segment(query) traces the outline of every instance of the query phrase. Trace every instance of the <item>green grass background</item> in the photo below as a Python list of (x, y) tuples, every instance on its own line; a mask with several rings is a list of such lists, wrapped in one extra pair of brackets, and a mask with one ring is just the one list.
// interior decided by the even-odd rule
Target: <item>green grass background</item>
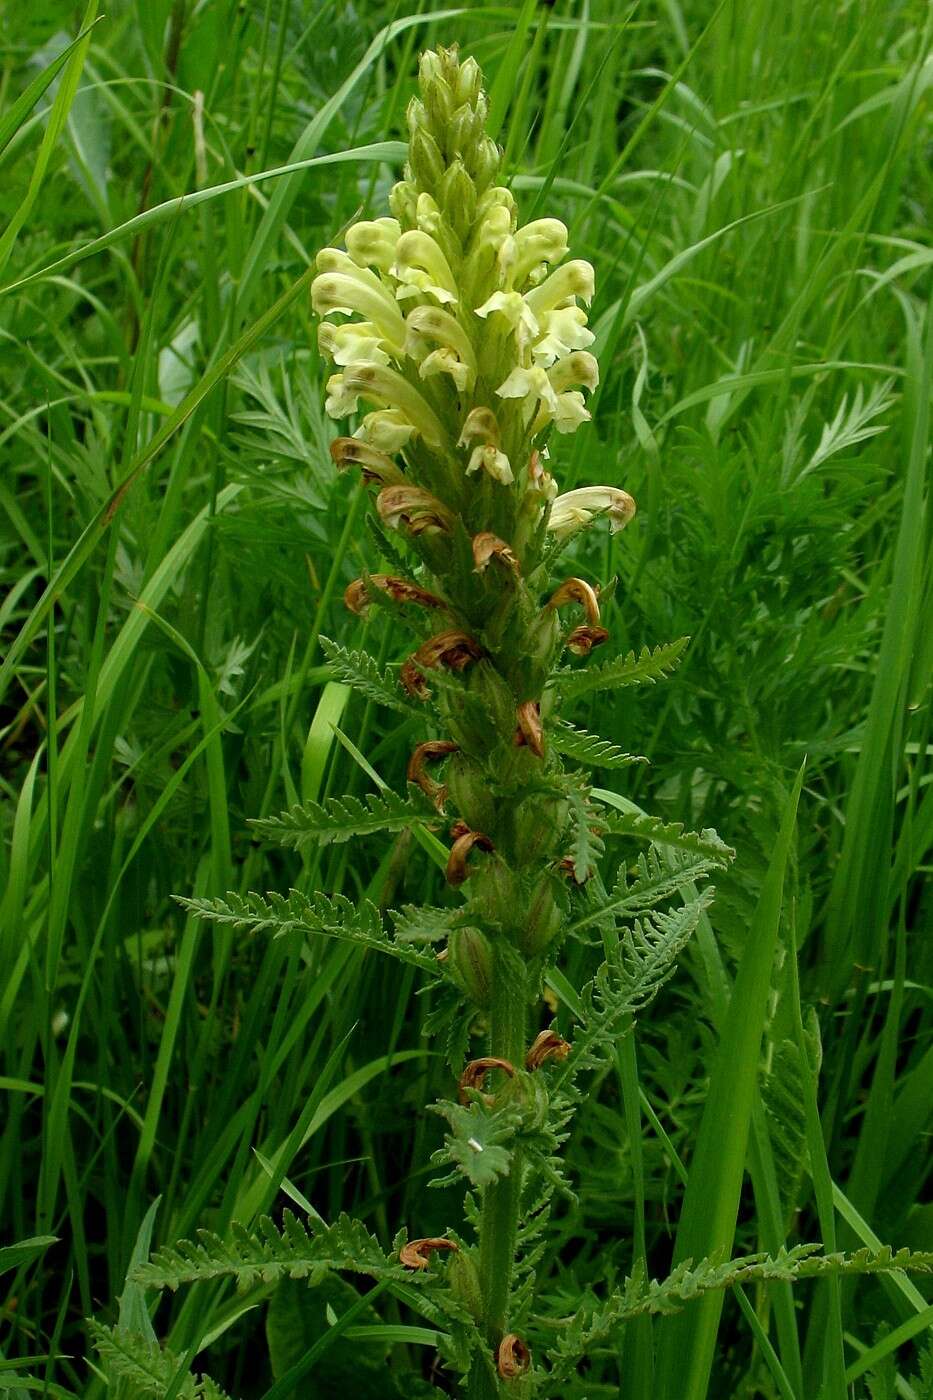
[[(303, 796), (372, 790), (373, 775), (400, 784), (414, 731), (328, 680), (319, 634), (399, 660), (405, 639), (343, 612), (342, 588), (375, 558), (361, 487), (332, 473), (308, 283), (314, 253), (355, 216), (383, 213), (420, 48), (457, 41), (485, 67), (496, 133), (524, 216), (559, 215), (598, 274), (593, 316), (602, 375), (591, 426), (558, 444), (553, 466), (562, 485), (623, 484), (641, 508), (627, 532), (589, 545), (578, 566), (620, 581), (607, 613), (615, 648), (693, 639), (673, 681), (592, 701), (574, 719), (651, 760), (621, 792), (672, 820), (717, 828), (739, 853), (681, 973), (582, 1108), (568, 1150), (580, 1201), (558, 1212), (542, 1266), (568, 1297), (641, 1265), (660, 1277), (673, 1259), (821, 1239), (829, 1250), (880, 1241), (933, 1249), (929, 1146), (933, 1096), (929, 860), (933, 834), (929, 697), (933, 651), (929, 494), (931, 17), (920, 0), (657, 0), (403, 8), (322, 0), (115, 0), (106, 10), (38, 0), (7, 10), (0, 40), (0, 559), (3, 579), (0, 1217), (3, 1243), (54, 1235), (46, 1249), (0, 1255), (0, 1386), (18, 1369), (69, 1393), (101, 1395), (83, 1319), (113, 1320), (134, 1242), (156, 1196), (155, 1240), (247, 1222), (281, 1202), (281, 1174), (327, 1218), (351, 1209), (387, 1243), (400, 1223), (425, 1236), (460, 1222), (457, 1194), (424, 1191), (438, 1126), (419, 1109), (451, 1084), (442, 1049), (419, 1036), (429, 1006), (411, 974), (344, 946), (246, 940), (186, 919), (171, 895), (320, 888), (391, 904), (438, 895), (441, 876), (417, 845), (339, 847), (303, 860), (259, 845), (246, 823)], [(635, 1324), (566, 1394), (648, 1397), (930, 1397), (918, 1370), (931, 1290), (897, 1275), (887, 1282), (820, 1283), (703, 1303), (673, 1322)], [(264, 1358), (265, 1289), (245, 1299), (198, 1290), (159, 1311), (156, 1326), (181, 1356), (201, 1355), (232, 1393), (261, 1397), (273, 1381)], [(764, 879), (796, 772), (806, 764), (773, 958), (766, 927), (781, 898)], [(766, 992), (746, 1019), (728, 1009), (740, 962)], [(335, 1347), (305, 1394), (336, 1394), (347, 1382)], [(432, 1351), (398, 1330), (392, 1360), (428, 1372)], [(576, 985), (592, 972), (590, 950), (575, 948), (565, 970)], [(401, 1325), (405, 1310), (385, 1296), (383, 1319)]]

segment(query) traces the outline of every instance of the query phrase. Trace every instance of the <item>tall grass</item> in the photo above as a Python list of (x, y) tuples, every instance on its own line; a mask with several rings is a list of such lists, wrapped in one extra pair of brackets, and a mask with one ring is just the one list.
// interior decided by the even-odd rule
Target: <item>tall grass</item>
[[(0, 398), (4, 849), (0, 997), (4, 1335), (0, 1379), (27, 1372), (55, 1393), (104, 1394), (85, 1318), (149, 1325), (143, 1301), (124, 1281), (135, 1249), (279, 1210), (284, 1195), (330, 1219), (351, 1209), (387, 1244), (401, 1223), (441, 1233), (448, 1201), (423, 1189), (439, 1127), (415, 1110), (450, 1084), (442, 1054), (419, 1034), (430, 1009), (413, 976), (342, 945), (247, 941), (184, 917), (172, 895), (319, 888), (392, 906), (441, 888), (436, 862), (408, 835), (362, 859), (342, 846), (302, 859), (265, 849), (246, 823), (302, 798), (402, 781), (410, 723), (330, 679), (319, 636), (358, 647), (369, 625), (342, 611), (342, 588), (373, 560), (361, 496), (333, 478), (307, 290), (312, 252), (381, 201), (396, 172), (417, 50), (454, 39), (482, 62), (522, 208), (559, 207), (600, 288), (593, 319), (603, 378), (590, 427), (560, 445), (559, 478), (623, 484), (640, 501), (638, 520), (595, 564), (620, 582), (605, 611), (621, 646), (692, 637), (683, 666), (666, 686), (599, 696), (588, 726), (651, 760), (622, 793), (692, 827), (714, 825), (739, 855), (679, 977), (580, 1113), (569, 1149), (578, 1201), (556, 1218), (539, 1269), (561, 1281), (569, 1312), (590, 1285), (720, 1250), (742, 1254), (820, 1238), (829, 1250), (879, 1242), (933, 1248), (929, 1139), (933, 1106), (929, 861), (933, 843), (929, 391), (933, 376), (929, 232), (930, 13), (915, 0), (771, 5), (668, 0), (629, 11), (609, 0), (400, 11), (376, 5), (118, 0), (106, 13), (40, 0), (7, 14), (0, 74)], [(583, 1397), (914, 1397), (930, 1391), (918, 1374), (930, 1292), (896, 1274), (887, 1282), (787, 1284), (701, 1303), (657, 1324), (641, 1318), (565, 1389)], [(279, 1396), (261, 1344), (267, 1326), (280, 1376), (288, 1331), (321, 1348), (300, 1394), (390, 1394), (404, 1364), (439, 1388), (430, 1338), (392, 1293), (352, 1317), (350, 1287), (326, 1296), (346, 1333), (327, 1331), (323, 1297), (303, 1307), (259, 1284), (245, 1300), (202, 1285), (155, 1319), (185, 1365), (202, 1354), (231, 1394)], [(398, 660), (405, 640), (382, 631), (382, 660)], [(799, 770), (804, 773), (795, 826), (787, 816)], [(788, 843), (783, 886), (772, 857)]]

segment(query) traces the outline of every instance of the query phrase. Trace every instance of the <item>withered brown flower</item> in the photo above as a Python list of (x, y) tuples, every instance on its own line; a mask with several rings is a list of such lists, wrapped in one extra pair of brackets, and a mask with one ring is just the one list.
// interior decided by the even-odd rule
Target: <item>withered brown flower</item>
[(531, 1354), (526, 1344), (517, 1334), (509, 1333), (500, 1342), (497, 1352), (497, 1368), (500, 1376), (504, 1379), (514, 1379), (526, 1373), (531, 1364)]
[(603, 644), (609, 638), (609, 630), (600, 626), (581, 625), (571, 632), (566, 641), (566, 647), (577, 656), (587, 656), (594, 648)]
[(489, 852), (494, 850), (492, 840), (482, 832), (468, 831), (456, 839), (450, 853), (445, 873), (448, 883), (455, 887), (463, 884), (468, 877), (467, 859), (474, 846), (478, 846), (481, 850)]
[(540, 716), (540, 706), (538, 701), (528, 700), (517, 706), (516, 714), (518, 725), (514, 741), (517, 746), (527, 745), (538, 758), (544, 758), (544, 749), (543, 728)]
[(416, 784), (435, 806), (438, 811), (442, 811), (448, 790), (446, 784), (438, 784), (424, 771), (424, 763), (437, 761), (451, 754), (459, 751), (459, 745), (450, 740), (426, 741), (417, 746), (411, 755), (407, 769), (407, 778), (409, 782)]
[(540, 1032), (535, 1038), (525, 1057), (525, 1067), (530, 1071), (536, 1070), (548, 1059), (565, 1060), (570, 1053), (571, 1045), (553, 1030), (549, 1028)]
[(399, 1258), (404, 1267), (415, 1270), (425, 1270), (429, 1268), (430, 1253), (444, 1251), (459, 1252), (459, 1245), (454, 1241), (441, 1237), (429, 1237), (410, 1241), (400, 1249)]
[(467, 1090), (474, 1089), (481, 1089), (488, 1071), (492, 1069), (501, 1069), (509, 1078), (513, 1077), (515, 1072), (514, 1067), (509, 1060), (491, 1056), (480, 1058), (469, 1062), (460, 1076), (458, 1087), (459, 1101), (463, 1104), (468, 1104)]

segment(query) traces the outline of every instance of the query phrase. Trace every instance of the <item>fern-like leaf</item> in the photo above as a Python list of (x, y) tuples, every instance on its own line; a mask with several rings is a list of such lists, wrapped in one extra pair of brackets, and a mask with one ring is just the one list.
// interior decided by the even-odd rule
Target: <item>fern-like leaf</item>
[(560, 669), (550, 677), (566, 700), (594, 690), (613, 689), (648, 683), (655, 683), (669, 675), (677, 667), (690, 639), (685, 637), (652, 649), (646, 646), (637, 654), (633, 651), (598, 668)]
[(638, 763), (647, 763), (646, 758), (628, 753), (609, 741), (574, 726), (567, 721), (559, 720), (553, 730), (549, 731), (550, 742), (558, 752), (586, 766), (607, 769), (618, 769)]
[(184, 1241), (156, 1252), (150, 1260), (131, 1271), (131, 1280), (145, 1287), (176, 1290), (180, 1285), (229, 1277), (243, 1290), (257, 1283), (273, 1283), (285, 1277), (315, 1281), (329, 1271), (339, 1271), (412, 1282), (412, 1274), (399, 1262), (397, 1254), (387, 1256), (378, 1242), (361, 1223), (342, 1213), (335, 1223), (311, 1234), (292, 1212), (284, 1211), (280, 1231), (268, 1217), (261, 1217), (254, 1232), (234, 1222), (227, 1241), (210, 1231), (198, 1231), (198, 1242)]
[(262, 836), (283, 846), (298, 848), (315, 842), (321, 845), (342, 843), (352, 838), (382, 831), (396, 832), (406, 830), (416, 821), (425, 819), (427, 815), (413, 804), (389, 790), (379, 794), (368, 794), (363, 801), (353, 796), (326, 799), (322, 804), (312, 801), (295, 805), (278, 817), (254, 820), (251, 824)]
[(490, 1108), (479, 1099), (466, 1106), (443, 1100), (429, 1107), (446, 1119), (452, 1131), (445, 1135), (444, 1147), (433, 1154), (431, 1160), (434, 1165), (454, 1164), (454, 1173), (431, 1183), (437, 1186), (450, 1185), (460, 1172), (473, 1185), (480, 1188), (487, 1186), (509, 1173), (511, 1162), (511, 1145), (521, 1125), (521, 1117), (513, 1107)]
[[(184, 1369), (181, 1359), (156, 1341), (128, 1331), (121, 1327), (107, 1327), (92, 1319), (88, 1325), (93, 1344), (99, 1355), (105, 1372), (112, 1382), (125, 1382), (135, 1396), (162, 1400), (179, 1371)], [(205, 1394), (204, 1386), (196, 1382), (194, 1376), (187, 1373), (173, 1393), (182, 1400), (197, 1400)]]
[(591, 906), (567, 927), (567, 933), (576, 933), (607, 918), (625, 918), (640, 914), (673, 896), (690, 883), (704, 879), (720, 865), (719, 861), (705, 854), (689, 850), (684, 851), (672, 850), (662, 855), (652, 846), (647, 852), (639, 854), (634, 874), (622, 867), (613, 888), (599, 904)]
[(575, 1314), (562, 1325), (559, 1344), (550, 1352), (552, 1385), (572, 1374), (586, 1351), (609, 1340), (621, 1325), (643, 1314), (668, 1315), (681, 1311), (686, 1304), (710, 1292), (748, 1283), (794, 1282), (831, 1275), (862, 1275), (904, 1271), (933, 1274), (933, 1253), (885, 1248), (880, 1250), (862, 1249), (851, 1255), (820, 1255), (818, 1244), (805, 1244), (772, 1256), (758, 1254), (722, 1262), (705, 1259), (694, 1265), (690, 1259), (683, 1262), (663, 1281), (647, 1280), (636, 1274), (602, 1304), (592, 1297), (583, 1300)]
[(375, 659), (364, 651), (350, 651), (322, 635), (319, 640), (330, 667), (333, 678), (358, 690), (375, 703), (408, 714), (417, 712), (414, 705), (409, 701), (391, 669), (381, 670)]
[(601, 824), (598, 815), (588, 803), (585, 791), (572, 785), (567, 791), (570, 808), (571, 855), (573, 860), (574, 877), (581, 885), (596, 867), (604, 854), (605, 848), (598, 830)]
[(432, 943), (448, 936), (453, 929), (462, 926), (468, 921), (467, 906), (456, 908), (443, 908), (432, 906), (417, 906), (406, 904), (398, 911), (391, 911), (391, 917), (395, 926), (395, 938), (402, 943)]
[(624, 836), (705, 856), (715, 865), (723, 867), (734, 859), (735, 850), (724, 843), (713, 829), (705, 829), (700, 832), (687, 831), (681, 823), (668, 823), (659, 818), (641, 813), (614, 813), (601, 816), (600, 824), (604, 834), (612, 836)]
[(265, 933), (279, 938), (295, 932), (328, 936), (365, 946), (387, 954), (437, 976), (439, 969), (436, 958), (425, 950), (389, 938), (377, 909), (367, 900), (363, 899), (354, 904), (342, 895), (328, 896), (318, 891), (309, 896), (292, 889), (286, 897), (272, 891), (265, 896), (254, 893), (242, 895), (230, 891), (223, 899), (176, 897), (179, 903), (199, 918), (232, 925), (240, 932)]
[(554, 1075), (555, 1090), (569, 1077), (597, 1064), (632, 1028), (633, 1020), (654, 998), (674, 971), (678, 957), (694, 932), (702, 913), (712, 899), (712, 890), (706, 890), (696, 899), (670, 912), (652, 910), (623, 932), (610, 956), (583, 990), (581, 1000), (583, 1011), (582, 1025), (574, 1036), (572, 1057)]

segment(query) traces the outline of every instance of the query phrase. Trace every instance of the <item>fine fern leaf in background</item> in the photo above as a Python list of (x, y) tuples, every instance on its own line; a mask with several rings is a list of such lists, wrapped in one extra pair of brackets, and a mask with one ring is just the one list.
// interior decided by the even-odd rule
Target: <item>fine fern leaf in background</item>
[(659, 818), (641, 813), (624, 813), (614, 812), (610, 815), (600, 812), (599, 826), (604, 835), (622, 837), (628, 837), (705, 856), (716, 865), (725, 866), (734, 859), (735, 851), (720, 839), (714, 829), (705, 829), (700, 832), (689, 831), (679, 822), (668, 823)]
[(894, 381), (889, 378), (875, 386), (866, 398), (861, 384), (857, 385), (850, 409), (848, 403), (848, 395), (844, 395), (834, 418), (823, 426), (820, 440), (813, 454), (797, 476), (797, 482), (819, 467), (831, 457), (857, 444), (887, 431), (887, 424), (876, 424), (871, 421), (889, 409), (895, 400), (891, 392)]
[(586, 766), (608, 769), (617, 769), (648, 762), (645, 757), (628, 753), (609, 741), (560, 719), (548, 735), (550, 743), (559, 753)]
[(233, 1278), (241, 1291), (259, 1283), (273, 1283), (284, 1277), (314, 1280), (329, 1271), (353, 1272), (376, 1278), (411, 1280), (413, 1275), (398, 1260), (397, 1252), (389, 1256), (360, 1222), (343, 1213), (332, 1225), (320, 1227), (312, 1235), (290, 1210), (283, 1213), (281, 1230), (267, 1217), (260, 1218), (254, 1231), (234, 1222), (227, 1241), (210, 1231), (199, 1231), (197, 1242), (184, 1241), (156, 1252), (149, 1261), (131, 1271), (131, 1281), (152, 1289), (171, 1288), (208, 1279)]
[(91, 1319), (88, 1324), (90, 1335), (113, 1391), (118, 1394), (126, 1391), (136, 1400), (162, 1400), (172, 1387), (172, 1394), (180, 1400), (230, 1400), (226, 1393), (211, 1377), (185, 1374), (176, 1383), (176, 1378), (184, 1369), (184, 1362), (171, 1351), (152, 1340), (127, 1331), (121, 1327), (107, 1327)]
[(381, 670), (374, 658), (364, 651), (350, 650), (321, 635), (319, 640), (334, 679), (351, 686), (379, 705), (408, 714), (417, 713), (414, 705), (410, 703), (400, 685), (397, 676), (391, 669)]
[(255, 893), (244, 895), (229, 891), (224, 899), (178, 897), (178, 902), (198, 918), (231, 925), (242, 932), (271, 934), (275, 938), (300, 932), (310, 935), (319, 934), (364, 946), (389, 955), (435, 976), (441, 972), (438, 963), (433, 955), (410, 944), (401, 943), (389, 938), (377, 909), (366, 898), (353, 903), (342, 895), (330, 897), (319, 891), (309, 896), (292, 889), (286, 897), (271, 891), (265, 897)]
[(565, 700), (596, 690), (617, 689), (635, 685), (655, 683), (670, 675), (679, 663), (689, 642), (689, 637), (683, 637), (673, 642), (652, 648), (645, 646), (637, 653), (632, 651), (598, 668), (591, 667), (577, 670), (559, 669), (552, 674), (550, 683), (557, 687)]
[(385, 831), (398, 832), (406, 830), (416, 821), (430, 821), (430, 815), (390, 790), (377, 794), (367, 794), (363, 800), (352, 796), (325, 799), (322, 804), (312, 801), (295, 805), (278, 817), (253, 820), (251, 824), (258, 834), (284, 847), (299, 848), (314, 843), (323, 845), (344, 843), (354, 837)]

